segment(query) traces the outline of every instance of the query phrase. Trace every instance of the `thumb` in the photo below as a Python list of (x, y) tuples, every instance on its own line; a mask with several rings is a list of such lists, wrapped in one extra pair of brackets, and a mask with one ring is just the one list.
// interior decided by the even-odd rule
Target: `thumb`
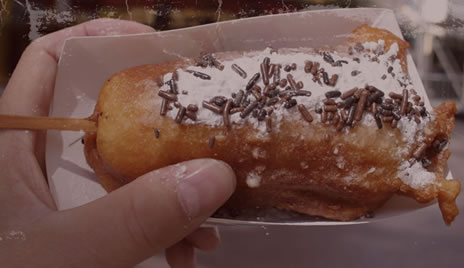
[(134, 265), (177, 242), (197, 228), (218, 208), (230, 197), (235, 187), (235, 176), (231, 168), (223, 162), (214, 160), (200, 159), (178, 164), (147, 173), (129, 184), (96, 201), (78, 208), (58, 213), (54, 232), (61, 240), (74, 242), (68, 260), (72, 259), (77, 266), (88, 267), (91, 263), (101, 267), (125, 267)]

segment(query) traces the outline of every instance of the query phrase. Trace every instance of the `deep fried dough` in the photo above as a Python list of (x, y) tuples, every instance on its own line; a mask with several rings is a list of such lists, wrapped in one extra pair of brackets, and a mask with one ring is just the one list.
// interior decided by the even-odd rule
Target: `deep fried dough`
[[(225, 205), (226, 209), (237, 211), (258, 206), (262, 208), (273, 207), (336, 220), (354, 220), (380, 207), (394, 194), (402, 194), (413, 198), (420, 202), (427, 202), (437, 198), (445, 221), (448, 225), (458, 213), (455, 200), (460, 191), (460, 183), (456, 180), (446, 180), (444, 176), (446, 161), (450, 154), (447, 149), (435, 153), (431, 145), (436, 139), (449, 140), (454, 125), (455, 103), (446, 102), (435, 108), (435, 116), (422, 131), (425, 137), (423, 141), (407, 145), (399, 129), (386, 124), (380, 129), (371, 125), (358, 124), (347, 132), (337, 131), (334, 126), (316, 121), (309, 124), (301, 119), (297, 109), (288, 109), (290, 116), (281, 120), (279, 130), (264, 135), (254, 125), (248, 122), (227, 127), (202, 124), (178, 124), (171, 117), (159, 115), (161, 101), (157, 93), (158, 86), (145, 87), (144, 81), (192, 65), (191, 61), (185, 60), (137, 67), (120, 72), (111, 77), (102, 88), (95, 111), (98, 116), (98, 133), (87, 133), (85, 140), (85, 152), (88, 163), (95, 171), (105, 189), (111, 191), (152, 170), (183, 161), (199, 158), (213, 158), (225, 161), (233, 167), (238, 179), (236, 192)], [(421, 144), (429, 145), (425, 153), (432, 164), (426, 169), (436, 174), (436, 182), (415, 189), (398, 178), (398, 167), (410, 158)], [(355, 33), (358, 41), (371, 41), (380, 39), (372, 29), (360, 28)], [(407, 42), (395, 40), (401, 43), (399, 58), (405, 63), (404, 56)], [(381, 32), (388, 48), (391, 44), (386, 33)], [(215, 137), (214, 147), (210, 141), (211, 137)], [(155, 138), (154, 130), (159, 131), (159, 136)], [(250, 180), (260, 186), (255, 187)]]

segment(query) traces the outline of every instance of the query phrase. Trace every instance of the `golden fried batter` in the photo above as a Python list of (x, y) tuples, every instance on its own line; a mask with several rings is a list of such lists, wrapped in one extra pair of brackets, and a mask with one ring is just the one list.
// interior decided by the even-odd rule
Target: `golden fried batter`
[[(316, 120), (310, 124), (302, 119), (297, 108), (289, 109), (288, 113), (296, 115), (286, 117), (280, 122), (279, 131), (271, 131), (263, 137), (252, 123), (234, 124), (230, 127), (201, 124), (178, 124), (172, 118), (159, 115), (161, 102), (156, 90), (145, 87), (142, 82), (149, 77), (153, 78), (193, 64), (189, 60), (141, 66), (119, 72), (106, 82), (101, 91), (95, 110), (98, 119), (98, 133), (87, 133), (85, 140), (85, 152), (88, 163), (95, 171), (105, 189), (111, 191), (152, 170), (183, 161), (199, 158), (213, 158), (225, 161), (233, 167), (238, 179), (237, 190), (224, 207), (234, 211), (258, 206), (262, 208), (273, 207), (331, 219), (344, 221), (356, 219), (381, 206), (394, 194), (408, 195), (420, 202), (427, 202), (437, 198), (446, 224), (450, 224), (458, 213), (455, 200), (461, 188), (458, 180), (445, 180), (444, 168), (450, 154), (448, 150), (436, 151), (433, 143), (437, 140), (449, 140), (454, 125), (455, 103), (446, 102), (435, 108), (435, 116), (422, 131), (425, 139), (408, 146), (402, 138), (401, 130), (385, 123), (381, 129), (371, 125), (358, 124), (347, 131), (337, 131), (336, 127)], [(431, 163), (426, 170), (436, 173), (436, 182), (419, 188), (413, 188), (398, 178), (398, 167), (405, 161), (409, 161), (419, 146), (427, 147), (424, 154)], [(387, 32), (364, 26), (355, 31), (355, 42), (385, 40), (388, 48), (395, 40), (400, 46), (399, 58), (405, 63), (407, 43)], [(159, 136), (155, 137), (154, 130), (159, 131)], [(320, 116), (311, 111), (314, 118)], [(216, 140), (212, 145), (211, 136)], [(343, 168), (339, 167), (343, 159)]]

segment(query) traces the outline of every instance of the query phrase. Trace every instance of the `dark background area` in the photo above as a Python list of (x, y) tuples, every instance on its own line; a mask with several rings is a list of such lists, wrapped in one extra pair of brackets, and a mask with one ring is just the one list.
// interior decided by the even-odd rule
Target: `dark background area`
[[(434, 104), (447, 99), (455, 99), (462, 114), (464, 105), (464, 77), (463, 73), (464, 59), (464, 0), (399, 0), (385, 1), (377, 0), (341, 1), (269, 0), (265, 1), (249, 0), (174, 0), (170, 1), (120, 0), (0, 0), (0, 95), (23, 50), (32, 40), (51, 32), (92, 19), (106, 17), (138, 21), (161, 31), (248, 17), (313, 9), (371, 7), (392, 8), (395, 13), (405, 38), (411, 45), (410, 51), (426, 89)], [(336, 227), (271, 227), (221, 227), (223, 242), (218, 252), (199, 255), (199, 267), (422, 267), (464, 267), (464, 217), (462, 212), (450, 228), (443, 224), (437, 205), (407, 215), (367, 225)], [(464, 119), (459, 116), (450, 149), (454, 153), (448, 165), (456, 178), (461, 178), (464, 173)], [(144, 266), (165, 267), (164, 261), (156, 257)], [(463, 210), (464, 201), (462, 197), (458, 199), (458, 206)]]
[[(371, 7), (393, 8), (397, 16), (405, 38), (411, 45), (411, 51), (426, 88), (433, 101), (440, 102), (447, 97), (457, 100), (460, 112), (464, 98), (461, 93), (464, 85), (463, 71), (464, 59), (464, 0), (394, 0), (390, 1), (372, 0), (180, 0), (167, 1), (125, 0), (0, 0), (0, 92), (5, 86), (22, 52), (31, 41), (45, 34), (92, 19), (106, 17), (138, 21), (161, 31), (248, 17), (313, 9)], [(445, 4), (448, 10), (446, 16), (439, 21), (430, 22), (429, 15), (424, 10), (431, 2)], [(424, 53), (424, 47), (432, 47), (431, 51)]]

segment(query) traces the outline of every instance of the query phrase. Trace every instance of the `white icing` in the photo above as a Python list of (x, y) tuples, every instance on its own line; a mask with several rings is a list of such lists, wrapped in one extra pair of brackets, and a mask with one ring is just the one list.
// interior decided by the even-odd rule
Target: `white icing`
[(246, 179), (246, 184), (247, 182), (248, 187), (252, 188), (256, 188), (260, 186), (261, 180), (262, 178), (257, 172), (253, 171), (249, 173)]
[(345, 161), (344, 162), (344, 157), (340, 156), (336, 158), (336, 166), (340, 169), (344, 169)]
[[(364, 53), (357, 55), (360, 59), (360, 63), (352, 60), (353, 56), (344, 56), (334, 52), (330, 52), (334, 60), (344, 60), (348, 62), (340, 67), (334, 67), (323, 59), (323, 56), (313, 51), (306, 53), (289, 50), (282, 54), (272, 53), (269, 48), (261, 52), (250, 52), (241, 57), (220, 62), (224, 67), (223, 71), (213, 67), (204, 68), (195, 66), (188, 67), (188, 70), (201, 72), (210, 76), (212, 80), (203, 80), (184, 70), (177, 70), (179, 77), (177, 84), (180, 91), (187, 91), (188, 95), (178, 94), (178, 102), (184, 106), (191, 104), (197, 105), (200, 109), (197, 114), (197, 121), (186, 120), (185, 123), (202, 123), (210, 125), (223, 125), (223, 119), (221, 115), (216, 114), (209, 110), (201, 108), (203, 100), (208, 100), (216, 96), (224, 96), (231, 99), (231, 94), (241, 89), (244, 90), (248, 82), (253, 75), (260, 72), (259, 67), (265, 57), (269, 57), (271, 63), (278, 64), (285, 66), (296, 62), (297, 70), (289, 72), (293, 75), (295, 81), (301, 81), (304, 85), (303, 89), (313, 92), (311, 97), (300, 96), (294, 97), (299, 104), (304, 104), (308, 107), (313, 107), (315, 103), (321, 100), (326, 92), (332, 90), (339, 90), (343, 92), (355, 87), (363, 87), (368, 84), (383, 90), (387, 94), (392, 91), (401, 95), (403, 88), (397, 80), (404, 76), (399, 59), (390, 60), (392, 56), (397, 56), (398, 46), (395, 42), (387, 52), (382, 55), (377, 56), (379, 62), (369, 60), (373, 54)], [(329, 74), (329, 78), (336, 73), (339, 77), (335, 87), (313, 82), (313, 75), (304, 72), (305, 61), (310, 61), (319, 62), (321, 67)], [(240, 118), (239, 113), (231, 115), (231, 122), (240, 123), (247, 120), (262, 132), (266, 131), (265, 123), (250, 117), (244, 119)], [(288, 116), (287, 109), (277, 105), (273, 117), (275, 128), (279, 129), (279, 123), (283, 116)], [(232, 64), (238, 64), (247, 74), (247, 79), (243, 78), (232, 70)], [(384, 42), (381, 40), (377, 43), (364, 43), (368, 47), (383, 46)], [(174, 119), (177, 113), (177, 109), (173, 109), (166, 114)], [(164, 81), (171, 80), (172, 72), (164, 75)], [(286, 78), (287, 74), (282, 68), (280, 74), (281, 78)], [(265, 88), (261, 78), (256, 82), (261, 88)], [(393, 67), (394, 78), (387, 70), (389, 66)], [(352, 71), (361, 71), (357, 76), (351, 76)], [(424, 99), (425, 92), (418, 92), (419, 96)], [(371, 124), (376, 124), (371, 117), (367, 122)], [(169, 90), (167, 84), (162, 90)], [(380, 78), (386, 73), (386, 79)], [(409, 84), (408, 89), (413, 88)], [(151, 86), (150, 82), (145, 83)], [(314, 119), (319, 120), (319, 116)]]
[(407, 162), (403, 162), (399, 169), (398, 173), (398, 177), (406, 184), (415, 189), (419, 189), (429, 184), (432, 184), (436, 182), (436, 177), (433, 172), (429, 172), (423, 168), (421, 162), (415, 162), (412, 166)]
[(300, 167), (303, 169), (308, 169), (309, 167), (308, 163), (304, 161), (301, 161), (300, 163)]

